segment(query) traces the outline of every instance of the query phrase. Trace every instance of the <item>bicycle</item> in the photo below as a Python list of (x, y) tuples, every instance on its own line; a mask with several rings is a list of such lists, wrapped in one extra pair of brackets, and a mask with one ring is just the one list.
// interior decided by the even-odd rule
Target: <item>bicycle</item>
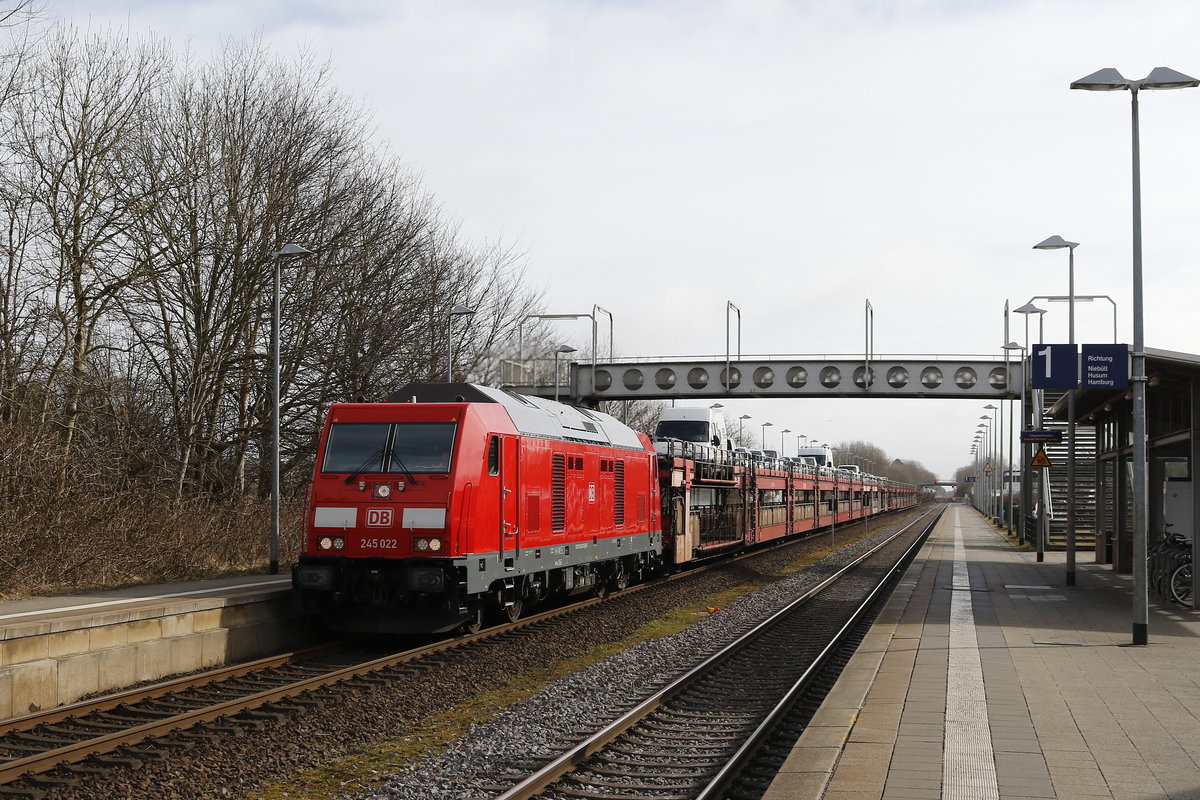
[(1175, 601), (1186, 607), (1193, 607), (1192, 596), (1193, 581), (1191, 555), (1189, 554), (1180, 558), (1186, 562), (1179, 565), (1172, 573), (1170, 581), (1170, 587), (1172, 596)]
[[(1147, 554), (1147, 569), (1148, 587), (1165, 600), (1175, 599), (1175, 586), (1176, 574), (1185, 564), (1189, 566), (1188, 579), (1190, 581), (1191, 540), (1181, 534), (1170, 531), (1171, 526), (1168, 522), (1160, 539)], [(1180, 591), (1182, 591), (1182, 577), (1180, 577), (1181, 584)], [(1187, 591), (1190, 595), (1190, 582)]]

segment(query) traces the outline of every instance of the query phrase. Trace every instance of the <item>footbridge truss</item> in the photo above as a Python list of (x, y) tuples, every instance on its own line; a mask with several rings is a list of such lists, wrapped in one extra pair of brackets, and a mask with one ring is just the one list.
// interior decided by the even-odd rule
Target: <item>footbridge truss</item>
[(567, 386), (510, 386), (518, 392), (560, 398), (589, 406), (607, 400), (668, 399), (844, 397), (982, 399), (1012, 399), (1018, 396), (1011, 387), (1022, 386), (1022, 364), (1018, 361), (968, 356), (877, 356), (871, 359), (831, 356), (787, 357), (774, 356), (750, 359), (638, 359), (625, 361), (571, 362)]

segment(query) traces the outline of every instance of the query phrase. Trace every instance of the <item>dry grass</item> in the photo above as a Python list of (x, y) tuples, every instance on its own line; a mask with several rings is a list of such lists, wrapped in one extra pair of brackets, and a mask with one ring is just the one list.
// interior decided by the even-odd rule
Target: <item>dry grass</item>
[[(180, 500), (157, 497), (146, 491), (105, 494), (69, 491), (63, 500), (39, 508), (11, 505), (0, 507), (0, 599), (47, 594), (59, 594), (136, 584), (188, 580), (265, 571), (269, 559), (270, 501), (250, 500)], [(301, 503), (293, 502), (281, 510), (280, 563), (286, 565), (295, 561), (300, 541)]]
[[(66, 461), (63, 440), (46, 425), (0, 423), (0, 599), (67, 593), (145, 583), (158, 583), (265, 571), (269, 556), (270, 500), (228, 493), (218, 498), (187, 485), (181, 498), (177, 478), (161, 464), (160, 454), (141, 442), (83, 433)], [(286, 496), (281, 513), (281, 565), (294, 562), (301, 540), (303, 502)]]

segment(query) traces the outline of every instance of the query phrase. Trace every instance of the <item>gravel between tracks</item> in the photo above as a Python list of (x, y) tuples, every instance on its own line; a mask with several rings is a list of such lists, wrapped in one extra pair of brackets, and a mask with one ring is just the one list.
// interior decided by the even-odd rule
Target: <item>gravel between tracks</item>
[(816, 564), (743, 597), (678, 634), (641, 643), (551, 685), (527, 701), (509, 707), (490, 723), (479, 725), (447, 751), (432, 758), (383, 787), (365, 795), (346, 795), (342, 797), (375, 800), (440, 800), (494, 796), (501, 777), (535, 753), (545, 760), (560, 745), (575, 738), (572, 731), (596, 728), (596, 720), (627, 710), (658, 689), (661, 685), (733, 641), (867, 549), (898, 526), (892, 526), (831, 555)]
[[(320, 691), (311, 697), (325, 701), (320, 708), (275, 725), (210, 744), (202, 743), (188, 751), (134, 770), (124, 769), (48, 793), (48, 800), (92, 800), (96, 798), (177, 798), (181, 800), (234, 797), (378, 741), (404, 736), (417, 724), (481, 693), (514, 675), (585, 652), (595, 645), (619, 640), (673, 608), (771, 573), (800, 556), (795, 549), (765, 552), (749, 566), (746, 561), (635, 594), (553, 622), (539, 629), (538, 636), (466, 650), (421, 681), (398, 681), (378, 689), (349, 692)], [(447, 751), (398, 776), (390, 784), (368, 795), (377, 800), (483, 797), (493, 795), (498, 778), (531, 754), (546, 753), (574, 737), (573, 733), (630, 706), (654, 690), (658, 684), (735, 637), (737, 633), (777, 610), (806, 587), (815, 584), (900, 523), (895, 521), (868, 539), (832, 554), (816, 564), (742, 598), (676, 635), (640, 644), (550, 686), (527, 701), (505, 709), (491, 722), (478, 726)], [(369, 796), (349, 788), (333, 797), (350, 798)], [(823, 535), (808, 543), (813, 551), (829, 541)]]

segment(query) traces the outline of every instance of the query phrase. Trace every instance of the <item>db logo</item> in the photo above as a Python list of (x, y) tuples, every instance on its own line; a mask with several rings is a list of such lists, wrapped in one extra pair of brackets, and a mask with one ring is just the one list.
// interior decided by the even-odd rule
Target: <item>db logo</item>
[(393, 523), (393, 509), (389, 508), (380, 508), (378, 509), (367, 509), (366, 514), (366, 525), (369, 527), (391, 527)]

